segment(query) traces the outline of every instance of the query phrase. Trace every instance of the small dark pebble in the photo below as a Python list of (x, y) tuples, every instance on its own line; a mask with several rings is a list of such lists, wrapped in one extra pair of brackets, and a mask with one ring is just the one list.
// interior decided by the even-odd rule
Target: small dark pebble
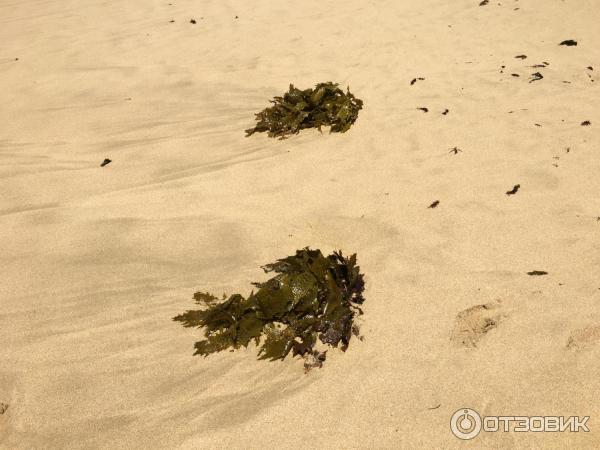
[(442, 115), (447, 115), (449, 113), (449, 109), (446, 108), (442, 113)]
[(566, 41), (562, 41), (559, 45), (572, 46), (577, 46), (577, 41), (573, 40), (564, 40)]
[(440, 201), (438, 200), (434, 201), (428, 208), (432, 208), (431, 209), (435, 208), (439, 205)]
[(101, 167), (103, 167), (107, 165), (113, 161), (107, 158), (101, 163)]
[(522, 59), (523, 59), (523, 60), (527, 58), (527, 56), (525, 55), (518, 55), (516, 56), (515, 57), (515, 58)]
[(592, 66), (588, 66), (587, 69), (593, 71), (594, 70)]
[(538, 127), (541, 127), (541, 124), (535, 123), (534, 125)]
[(174, 20), (170, 20), (170, 23), (174, 23), (176, 21)]
[(528, 275), (533, 276), (541, 276), (546, 275), (549, 273), (545, 271), (541, 271), (535, 270), (533, 271), (527, 272)]
[(585, 122), (584, 120), (581, 124), (581, 126), (590, 126), (591, 124), (591, 122), (587, 120)]
[(195, 19), (191, 19), (190, 22), (192, 24), (196, 24), (197, 23)]
[(480, 6), (484, 6), (488, 4), (489, 2), (489, 0), (484, 0), (480, 2), (479, 5)]
[(520, 77), (520, 75), (515, 73), (514, 73), (512, 74), (511, 75), (511, 76), (516, 77)]
[(421, 107), (417, 108), (417, 109), (422, 111), (426, 113), (429, 111), (428, 108), (424, 107)]
[(506, 192), (506, 195), (513, 195), (517, 193), (520, 188), (520, 184), (518, 184), (514, 186), (512, 190)]

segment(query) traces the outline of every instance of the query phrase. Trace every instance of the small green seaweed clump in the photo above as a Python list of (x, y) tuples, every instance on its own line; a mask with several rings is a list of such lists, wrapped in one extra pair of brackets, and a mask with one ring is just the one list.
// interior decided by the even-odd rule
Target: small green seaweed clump
[(318, 339), (323, 343), (346, 350), (352, 334), (358, 335), (358, 329), (353, 323), (354, 314), (363, 314), (359, 306), (363, 301), (364, 280), (356, 261), (356, 254), (346, 259), (339, 250), (325, 258), (320, 250), (312, 250), (305, 248), (288, 257), (262, 267), (266, 271), (278, 274), (264, 283), (253, 283), (258, 289), (257, 293), (252, 292), (247, 299), (237, 293), (220, 302), (212, 294), (199, 292), (194, 295), (196, 302), (207, 307), (201, 310), (191, 310), (172, 318), (186, 327), (203, 327), (205, 339), (195, 343), (196, 353), (204, 356), (230, 348), (237, 349), (254, 341), (257, 345), (262, 342), (259, 351), (259, 359), (282, 360), (290, 353), (314, 359), (314, 366), (320, 366), (325, 358), (325, 352), (319, 352), (314, 348)]
[(257, 125), (253, 128), (246, 130), (246, 137), (256, 132), (268, 132), (269, 137), (278, 137), (283, 140), (288, 134), (297, 134), (303, 128), (318, 128), (320, 132), (322, 126), (330, 126), (330, 132), (346, 132), (356, 120), (363, 104), (362, 100), (356, 98), (347, 90), (346, 94), (335, 83), (328, 82), (319, 84), (313, 89), (300, 90), (291, 85), (288, 92), (281, 97), (276, 97), (271, 102), (274, 106), (266, 108), (256, 115)]

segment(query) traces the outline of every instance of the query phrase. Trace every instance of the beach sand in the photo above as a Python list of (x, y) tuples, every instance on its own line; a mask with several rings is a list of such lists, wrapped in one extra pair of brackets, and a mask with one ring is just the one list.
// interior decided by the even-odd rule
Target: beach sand
[[(496, 448), (600, 448), (600, 200), (599, 11), (594, 0), (504, 0), (481, 6), (475, 0), (376, 1), (168, 1), (33, 0), (0, 2), (0, 267), (0, 403), (0, 447), (6, 449), (59, 448), (295, 449)], [(201, 331), (182, 327), (171, 318), (192, 307), (195, 291), (249, 294), (252, 282), (268, 279), (259, 267), (306, 246), (355, 253), (366, 278), (364, 313), (359, 320), (364, 341), (353, 340), (346, 353), (330, 349), (325, 365), (304, 375), (301, 358), (275, 362), (257, 361), (256, 347), (204, 357), (191, 356)], [(304, 88), (335, 80), (365, 102), (357, 122), (345, 135), (307, 130), (284, 141), (243, 134), (269, 100), (293, 85)], [(466, 406), (485, 416), (589, 416), (590, 433), (483, 433), (469, 442), (460, 441), (450, 431), (451, 414)], [(577, 40), (578, 46), (558, 45), (567, 38)], [(519, 183), (517, 194), (505, 194)]]

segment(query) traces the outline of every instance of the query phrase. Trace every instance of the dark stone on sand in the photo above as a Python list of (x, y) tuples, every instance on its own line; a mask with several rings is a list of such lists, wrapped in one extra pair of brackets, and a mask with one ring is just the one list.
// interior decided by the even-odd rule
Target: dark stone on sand
[(592, 123), (588, 120), (584, 121), (581, 124), (581, 126), (590, 126), (591, 124)]
[(562, 41), (559, 45), (572, 46), (577, 46), (577, 41), (569, 39), (569, 40)]
[(441, 201), (437, 200), (432, 203), (431, 204), (428, 208), (432, 209), (437, 207)]
[(113, 161), (107, 158), (101, 163), (101, 167), (103, 167), (107, 165)]

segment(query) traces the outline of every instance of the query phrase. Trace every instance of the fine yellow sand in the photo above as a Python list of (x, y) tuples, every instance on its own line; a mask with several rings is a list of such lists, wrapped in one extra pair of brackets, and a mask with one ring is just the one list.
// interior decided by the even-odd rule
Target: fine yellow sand
[[(478, 0), (282, 1), (207, 0), (199, 1), (6, 0), (0, 2), (0, 389), (0, 447), (4, 449), (71, 448), (295, 449), (498, 448), (600, 448), (600, 132), (600, 9), (594, 0), (494, 0), (482, 7)], [(201, 331), (182, 327), (170, 318), (192, 307), (195, 290), (248, 294), (251, 282), (266, 279), (259, 267), (305, 246), (356, 253), (367, 283), (361, 327), (364, 341), (353, 340), (347, 353), (330, 350), (324, 367), (304, 375), (301, 360), (257, 361), (255, 348), (203, 358), (191, 356)], [(324, 81), (337, 81), (365, 102), (356, 124), (344, 135), (308, 130), (283, 142), (242, 132), (254, 124), (254, 115), (292, 83), (303, 89)], [(465, 443), (450, 433), (450, 416), (463, 406), (485, 415), (526, 416), (539, 415), (589, 416), (590, 433), (484, 433)], [(565, 39), (576, 39), (578, 46), (558, 46)], [(527, 276), (533, 269), (548, 272), (545, 276)], [(504, 193), (520, 183), (517, 195)], [(545, 78), (529, 82), (536, 71)]]

